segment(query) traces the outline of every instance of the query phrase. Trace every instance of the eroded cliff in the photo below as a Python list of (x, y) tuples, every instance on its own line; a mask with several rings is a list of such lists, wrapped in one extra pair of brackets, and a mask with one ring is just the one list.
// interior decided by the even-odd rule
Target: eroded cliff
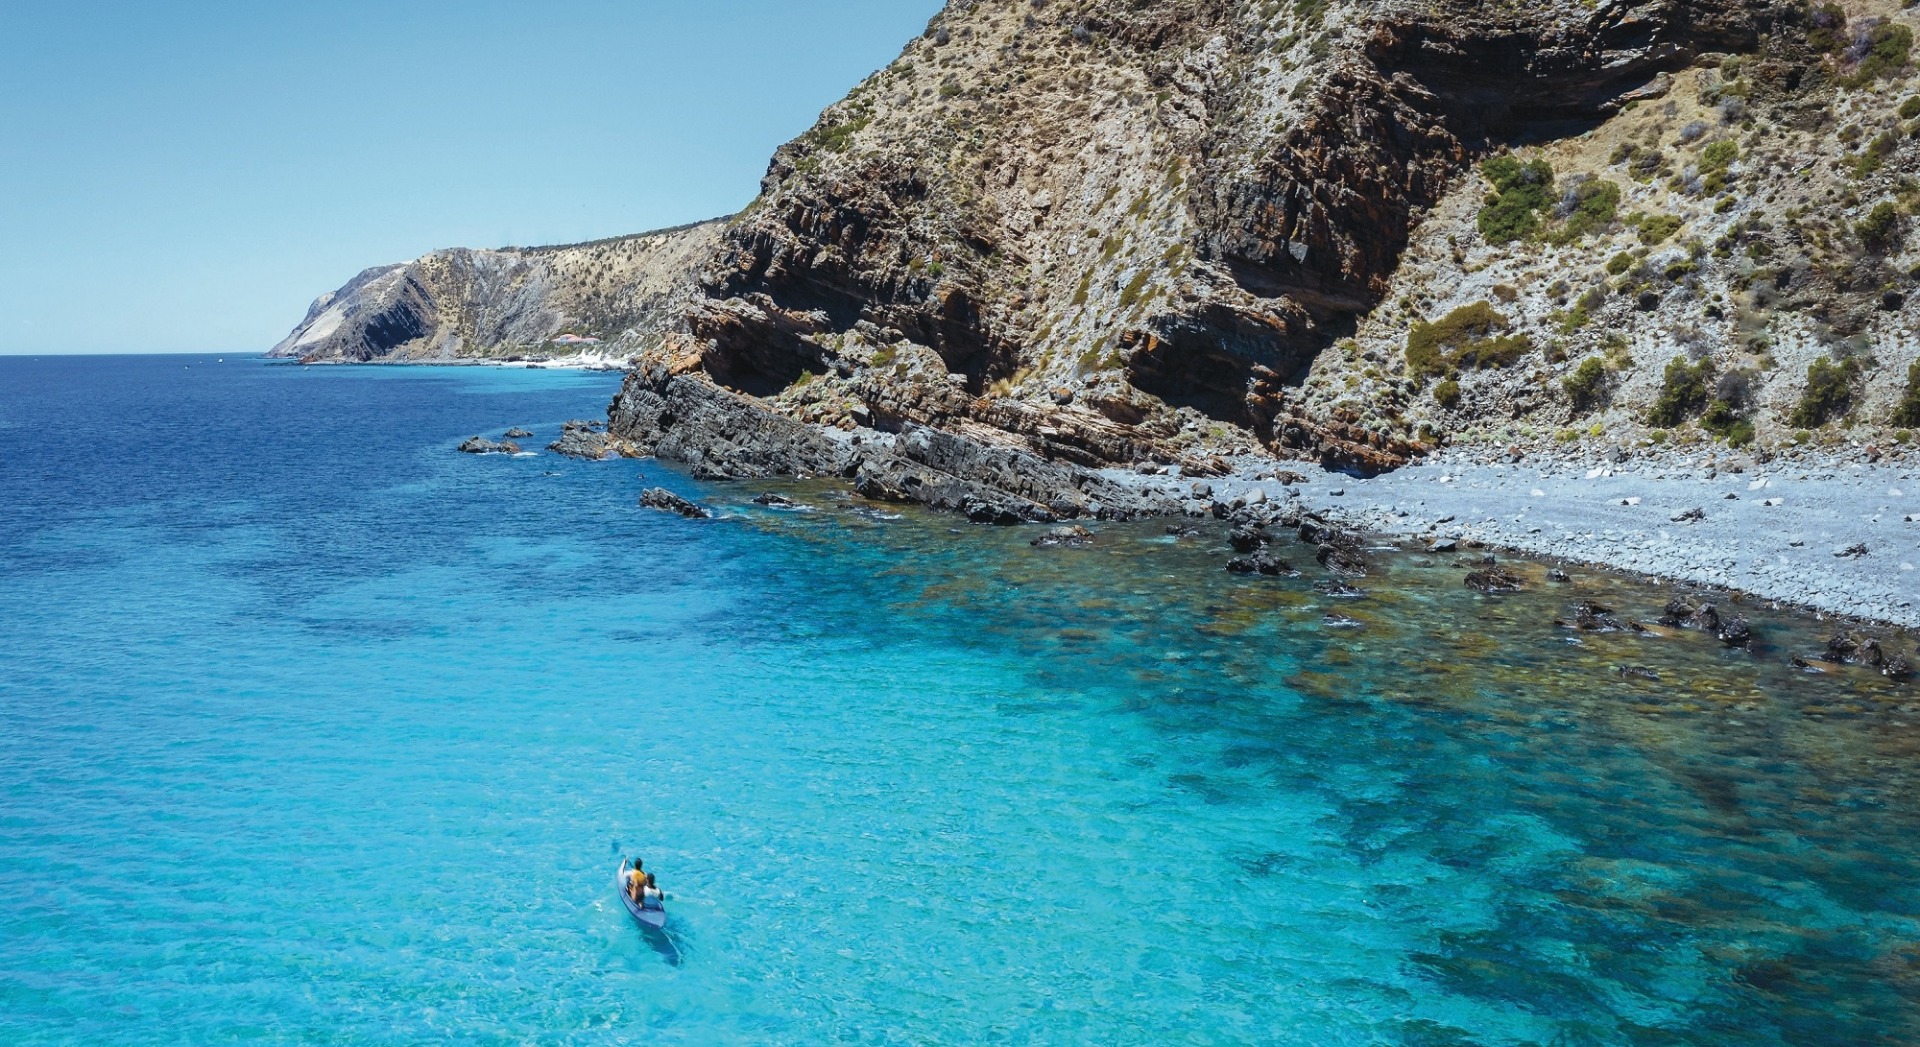
[[(683, 235), (598, 327), (635, 366), (610, 414), (615, 434), (707, 476), (844, 473), (872, 496), (921, 500), (994, 520), (1152, 511), (1179, 503), (1185, 484), (1266, 454), (1365, 473), (1393, 468), (1451, 442), (1522, 454), (1711, 442), (1762, 456), (1822, 444), (1900, 455), (1920, 421), (1920, 257), (1909, 234), (1920, 199), (1920, 99), (1912, 89), (1914, 8), (1897, 0), (1385, 0), (952, 0), (923, 35), (774, 156), (758, 198), (735, 219)], [(346, 358), (387, 342), (426, 352), (524, 344), (590, 312), (509, 278), (431, 275), (483, 269), (455, 251), (434, 264), (366, 273), (339, 297), (383, 304), (333, 328), (326, 299), (297, 336)], [(1181, 477), (1182, 483), (1114, 485), (1108, 467)]]
[(655, 337), (662, 325), (674, 324), (695, 298), (694, 265), (718, 247), (721, 222), (707, 223), (578, 245), (488, 250), (458, 249), (438, 251), (407, 263), (366, 269), (338, 290), (317, 298), (300, 324), (268, 355), (320, 362), (390, 362), (465, 359), (539, 358), (595, 351), (619, 340)]
[[(614, 409), (614, 427), (719, 476), (830, 468), (860, 474), (888, 454), (886, 434), (930, 428), (1038, 461), (1085, 467), (1146, 464), (1204, 477), (1247, 447), (1363, 471), (1391, 468), (1453, 437), (1538, 442), (1597, 409), (1608, 425), (1640, 426), (1660, 396), (1667, 358), (1751, 352), (1755, 310), (1782, 305), (1761, 283), (1794, 286), (1809, 312), (1846, 314), (1835, 335), (1865, 337), (1888, 364), (1914, 355), (1901, 254), (1915, 148), (1896, 108), (1909, 59), (1893, 45), (1910, 14), (1867, 3), (1850, 12), (1776, 0), (1617, 0), (1605, 3), (1058, 2), (955, 0), (906, 51), (775, 156), (759, 199), (726, 230), (685, 328), (651, 348)], [(1806, 264), (1784, 278), (1756, 260), (1777, 240), (1781, 194), (1804, 196), (1801, 214), (1891, 199), (1890, 235), (1876, 245), (1835, 246), (1841, 265)], [(868, 433), (867, 450), (787, 460), (781, 441), (762, 447), (733, 422), (726, 440), (680, 429), (719, 394), (789, 420)], [(1793, 169), (1827, 163), (1827, 139), (1846, 166), (1847, 187)], [(1885, 368), (1863, 405), (1895, 401), (1904, 368)], [(1527, 207), (1503, 199), (1508, 168), (1535, 185)], [(1871, 171), (1840, 145), (1865, 137), (1881, 158)], [(1525, 211), (1519, 234), (1485, 218)], [(1572, 381), (1606, 367), (1597, 394)], [(1775, 399), (1789, 398), (1796, 376), (1783, 373)]]

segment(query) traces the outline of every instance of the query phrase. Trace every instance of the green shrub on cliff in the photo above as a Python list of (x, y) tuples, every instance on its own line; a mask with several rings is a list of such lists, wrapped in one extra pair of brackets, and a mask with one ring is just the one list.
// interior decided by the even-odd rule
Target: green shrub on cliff
[(1571, 205), (1558, 227), (1547, 238), (1556, 244), (1570, 244), (1590, 235), (1604, 232), (1616, 219), (1622, 191), (1615, 183), (1604, 179), (1589, 179), (1580, 182), (1569, 190), (1567, 203)]
[(1477, 222), (1479, 230), (1489, 243), (1502, 244), (1531, 237), (1540, 229), (1540, 215), (1553, 204), (1554, 170), (1548, 162), (1538, 159), (1524, 163), (1508, 154), (1487, 160), (1482, 167), (1482, 173), (1493, 186), (1495, 194), (1479, 214)]
[(1484, 369), (1509, 366), (1532, 349), (1532, 343), (1525, 334), (1503, 334), (1512, 327), (1507, 318), (1484, 301), (1457, 308), (1436, 322), (1416, 322), (1409, 331), (1405, 350), (1409, 374), (1417, 380), (1454, 376), (1461, 368)]
[(1892, 424), (1904, 427), (1920, 427), (1920, 360), (1916, 360), (1909, 368), (1906, 388), (1902, 399), (1895, 409), (1892, 419)]
[(1593, 314), (1605, 306), (1606, 294), (1601, 288), (1593, 287), (1583, 293), (1561, 320), (1561, 333), (1570, 335), (1585, 327), (1592, 319)]
[(1737, 143), (1730, 139), (1720, 139), (1709, 144), (1703, 149), (1698, 167), (1702, 182), (1701, 191), (1709, 195), (1721, 193), (1726, 187), (1730, 176), (1730, 166), (1741, 156)]
[(1437, 383), (1433, 391), (1433, 396), (1437, 403), (1444, 408), (1451, 409), (1457, 405), (1460, 399), (1461, 391), (1459, 384), (1456, 380), (1450, 378)]
[(1582, 362), (1573, 374), (1562, 380), (1562, 386), (1577, 413), (1584, 413), (1599, 405), (1605, 394), (1610, 374), (1602, 359), (1591, 357)]
[(873, 118), (870, 112), (858, 109), (848, 120), (834, 125), (816, 127), (805, 136), (806, 140), (817, 148), (829, 152), (843, 152), (850, 146), (853, 136), (871, 124)]
[(1868, 250), (1883, 254), (1893, 253), (1901, 248), (1904, 239), (1899, 209), (1892, 202), (1881, 202), (1855, 228), (1856, 235)]
[(1702, 411), (1709, 403), (1708, 381), (1712, 376), (1712, 362), (1705, 360), (1690, 365), (1683, 355), (1672, 359), (1665, 369), (1661, 392), (1649, 410), (1646, 419), (1649, 424), (1670, 429)]
[(1639, 238), (1645, 245), (1654, 246), (1667, 240), (1685, 224), (1679, 217), (1667, 214), (1656, 214), (1642, 218), (1639, 222)]
[(1846, 40), (1847, 15), (1839, 4), (1830, 2), (1813, 5), (1811, 13), (1812, 27), (1807, 34), (1806, 41), (1810, 49), (1822, 53), (1832, 53), (1842, 49)]
[(1848, 84), (1857, 88), (1866, 86), (1877, 80), (1891, 77), (1905, 68), (1911, 58), (1914, 36), (1912, 29), (1897, 22), (1883, 22), (1869, 30), (1866, 42), (1866, 51)]
[(1852, 384), (1861, 369), (1856, 361), (1849, 359), (1837, 364), (1825, 358), (1814, 361), (1808, 368), (1806, 389), (1799, 404), (1789, 418), (1789, 423), (1798, 428), (1813, 429), (1825, 424), (1848, 409), (1852, 402)]
[(1866, 177), (1877, 171), (1899, 146), (1899, 137), (1892, 131), (1885, 131), (1872, 140), (1855, 161), (1852, 175), (1857, 179)]
[(1751, 421), (1737, 404), (1726, 399), (1715, 398), (1701, 415), (1700, 422), (1702, 428), (1722, 438), (1732, 447), (1744, 447), (1755, 439), (1755, 430)]

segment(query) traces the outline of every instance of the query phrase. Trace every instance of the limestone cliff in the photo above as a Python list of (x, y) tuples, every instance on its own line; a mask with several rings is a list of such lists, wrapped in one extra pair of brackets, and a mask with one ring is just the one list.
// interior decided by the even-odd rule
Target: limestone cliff
[[(726, 229), (684, 331), (653, 345), (614, 408), (614, 427), (721, 476), (828, 467), (859, 474), (875, 452), (787, 460), (781, 447), (674, 430), (720, 393), (786, 419), (880, 435), (930, 428), (1039, 461), (1089, 466), (1155, 463), (1203, 476), (1250, 446), (1357, 470), (1392, 468), (1441, 441), (1636, 438), (1790, 439), (1844, 417), (1875, 432), (1894, 429), (1914, 346), (1913, 257), (1904, 247), (1920, 155), (1904, 100), (1913, 13), (1882, 2), (1816, 9), (1788, 0), (1325, 2), (1321, 0), (953, 0), (919, 40), (775, 156), (758, 200)], [(1797, 414), (1815, 354), (1843, 370), (1838, 408)], [(1676, 355), (1705, 383), (1663, 408)]]
[(412, 362), (469, 358), (539, 358), (579, 354), (652, 333), (687, 309), (694, 292), (691, 274), (696, 260), (716, 249), (721, 222), (711, 222), (664, 231), (567, 246), (486, 250), (454, 249), (435, 252), (411, 262), (369, 269), (313, 303), (303, 321), (268, 355), (320, 362)]

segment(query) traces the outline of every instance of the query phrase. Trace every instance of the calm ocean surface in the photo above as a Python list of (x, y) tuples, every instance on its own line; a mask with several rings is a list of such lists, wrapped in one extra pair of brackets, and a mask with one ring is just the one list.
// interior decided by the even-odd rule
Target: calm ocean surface
[[(1861, 671), (1793, 673), (1785, 654), (1821, 648), (1820, 624), (1756, 614), (1768, 650), (1730, 653), (1699, 637), (1570, 636), (1549, 624), (1572, 597), (1544, 586), (1504, 602), (1467, 593), (1453, 564), (1387, 554), (1365, 600), (1328, 601), (1309, 584), (1229, 578), (1222, 534), (1176, 543), (1156, 525), (1105, 526), (1093, 550), (1030, 550), (1033, 531), (974, 528), (947, 517), (855, 505), (835, 486), (699, 486), (653, 463), (457, 455), (460, 438), (526, 424), (544, 447), (567, 417), (599, 417), (618, 384), (612, 376), (500, 370), (299, 368), (232, 358), (0, 359), (0, 1043), (633, 1043), (1912, 1044), (1920, 1041), (1920, 693)], [(672, 895), (670, 935), (643, 936), (611, 893), (614, 865), (640, 852)], [(695, 523), (635, 507), (653, 483), (727, 509), (728, 519)], [(1649, 620), (1668, 593), (1594, 577), (1579, 592)], [(781, 514), (749, 504), (772, 488), (817, 508)], [(1653, 666), (1661, 681), (1623, 681), (1620, 664)], [(1323, 628), (1329, 609), (1361, 619), (1360, 629)]]

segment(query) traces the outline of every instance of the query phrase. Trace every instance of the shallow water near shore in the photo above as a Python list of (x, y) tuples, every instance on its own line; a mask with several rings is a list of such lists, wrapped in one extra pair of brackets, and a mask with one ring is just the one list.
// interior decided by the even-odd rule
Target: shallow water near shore
[[(544, 1041), (594, 1043), (1257, 1042), (1291, 1044), (1894, 1044), (1920, 1041), (1920, 691), (1853, 667), (1808, 675), (1786, 661), (1823, 647), (1824, 625), (1748, 606), (1761, 649), (1731, 652), (1697, 632), (1574, 634), (1552, 624), (1578, 598), (1650, 622), (1671, 591), (1589, 573), (1558, 587), (1526, 563), (1527, 592), (1494, 599), (1467, 591), (1459, 558), (1382, 550), (1358, 600), (1320, 596), (1309, 548), (1287, 550), (1303, 578), (1251, 580), (1226, 575), (1224, 529), (1175, 540), (1158, 524), (1102, 525), (1091, 549), (1031, 549), (1037, 533), (853, 501), (839, 485), (697, 485), (654, 463), (457, 455), (458, 440), (524, 423), (547, 443), (567, 417), (597, 417), (618, 383), (612, 376), (484, 369), (333, 369), (166, 357), (0, 361), (0, 607), (0, 1041), (16, 1043)], [(642, 853), (672, 896), (669, 937), (642, 936), (610, 890), (620, 853)], [(722, 508), (724, 519), (689, 522), (634, 505), (656, 483)], [(812, 511), (775, 512), (750, 503), (764, 489), (793, 495)]]

